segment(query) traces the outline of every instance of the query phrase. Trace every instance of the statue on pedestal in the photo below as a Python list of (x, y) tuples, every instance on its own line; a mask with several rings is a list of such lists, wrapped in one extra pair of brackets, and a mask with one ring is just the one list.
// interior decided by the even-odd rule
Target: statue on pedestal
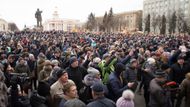
[(42, 11), (38, 10), (40, 9), (38, 8), (35, 14), (35, 18), (37, 19), (37, 27), (42, 27), (42, 16), (41, 15)]

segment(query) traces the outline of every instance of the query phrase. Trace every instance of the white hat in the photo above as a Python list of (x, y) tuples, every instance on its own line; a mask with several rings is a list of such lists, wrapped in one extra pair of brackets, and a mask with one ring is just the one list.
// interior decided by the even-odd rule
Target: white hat
[(92, 67), (89, 67), (87, 70), (88, 73), (91, 74), (89, 73), (95, 74), (99, 74), (99, 70), (96, 69)]
[(98, 63), (102, 60), (98, 57), (95, 57), (93, 60), (94, 63)]
[(155, 64), (156, 62), (157, 61), (153, 58), (148, 58), (147, 61), (149, 64)]

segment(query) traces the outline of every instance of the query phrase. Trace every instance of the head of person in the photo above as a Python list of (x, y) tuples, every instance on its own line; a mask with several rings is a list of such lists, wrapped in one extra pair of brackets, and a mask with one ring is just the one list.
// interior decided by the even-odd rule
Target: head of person
[(106, 61), (107, 62), (110, 58), (110, 54), (104, 54), (102, 59)]
[(178, 64), (183, 65), (184, 63), (184, 56), (180, 55), (179, 57), (178, 55), (177, 62)]
[(51, 62), (54, 67), (59, 65), (59, 61), (57, 60), (52, 60)]
[(20, 65), (24, 65), (25, 63), (25, 62), (24, 58), (20, 57), (18, 60), (18, 62)]
[(104, 88), (104, 87), (102, 83), (94, 83), (91, 87), (92, 91), (92, 95), (93, 99), (95, 99), (99, 98), (104, 97), (104, 91), (105, 93)]
[(156, 64), (156, 60), (155, 59), (151, 57), (152, 58), (148, 58), (147, 61), (149, 65), (155, 65)]
[(70, 58), (69, 62), (71, 66), (71, 67), (75, 68), (79, 66), (79, 63), (77, 57), (74, 56)]
[(155, 73), (156, 81), (161, 84), (164, 84), (165, 83), (167, 79), (166, 78), (166, 72), (164, 72), (164, 71), (159, 69), (159, 71), (158, 69)]
[(58, 49), (56, 49), (54, 53), (55, 57), (59, 58), (61, 55), (61, 51)]
[(77, 89), (76, 85), (74, 84), (76, 83), (71, 82), (67, 82), (64, 86), (63, 91), (64, 95), (68, 97), (70, 99), (78, 98)]
[(87, 107), (85, 103), (80, 100), (76, 98), (74, 99), (72, 99), (65, 102), (64, 107)]
[(186, 79), (190, 80), (190, 73), (187, 73), (186, 75)]
[(101, 79), (101, 76), (99, 70), (96, 69), (92, 67), (89, 67), (87, 70), (88, 73), (94, 75), (92, 76), (98, 79)]
[(40, 81), (38, 86), (37, 91), (39, 95), (45, 97), (50, 95), (50, 85), (46, 82), (44, 82)]
[(134, 93), (130, 90), (125, 90), (120, 98), (117, 100), (116, 105), (118, 107), (135, 107), (134, 104), (133, 99), (134, 101)]
[(60, 81), (64, 83), (68, 82), (68, 74), (65, 70), (61, 69), (60, 68), (57, 72), (57, 76)]
[(115, 66), (115, 72), (119, 77), (121, 75), (124, 70), (125, 72), (125, 65), (121, 63), (117, 63)]
[(137, 68), (138, 67), (138, 63), (136, 59), (131, 59), (130, 62), (131, 67), (133, 68)]

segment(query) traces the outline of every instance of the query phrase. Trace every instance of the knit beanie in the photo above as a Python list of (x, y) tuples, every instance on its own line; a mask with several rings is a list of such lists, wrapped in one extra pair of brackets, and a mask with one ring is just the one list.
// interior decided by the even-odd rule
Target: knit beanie
[(133, 102), (134, 97), (134, 93), (130, 90), (125, 90), (122, 95), (122, 97), (121, 97), (117, 100), (116, 105), (118, 107), (134, 107), (134, 100)]

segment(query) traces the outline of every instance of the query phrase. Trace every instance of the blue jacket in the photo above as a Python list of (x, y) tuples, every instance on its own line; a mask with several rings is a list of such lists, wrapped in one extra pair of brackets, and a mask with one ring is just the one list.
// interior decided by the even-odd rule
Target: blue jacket
[(119, 76), (117, 76), (116, 72), (112, 72), (109, 77), (109, 80), (107, 86), (108, 84), (109, 93), (109, 95), (110, 93), (109, 98), (115, 101), (120, 97), (121, 97), (122, 94), (124, 90), (128, 89), (128, 86), (124, 86), (122, 82), (120, 81)]

